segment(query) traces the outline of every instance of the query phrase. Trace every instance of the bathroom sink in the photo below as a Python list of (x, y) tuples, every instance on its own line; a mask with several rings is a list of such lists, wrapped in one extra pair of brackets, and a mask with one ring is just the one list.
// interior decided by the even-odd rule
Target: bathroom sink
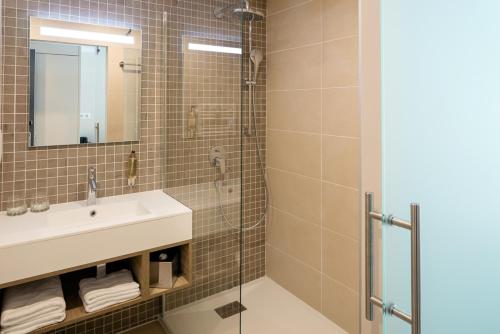
[(47, 217), (47, 224), (51, 226), (58, 226), (81, 225), (109, 223), (118, 220), (143, 219), (152, 213), (140, 202), (136, 200), (134, 201), (127, 201), (115, 203), (106, 203), (99, 205), (86, 206), (79, 208), (74, 208), (53, 212), (48, 212)]
[(4, 212), (0, 213), (0, 277), (0, 287), (8, 283), (84, 265), (137, 253), (147, 250), (192, 240), (192, 213), (190, 209), (163, 192), (159, 190), (102, 198), (98, 199), (96, 205), (87, 206), (86, 201), (66, 203), (51, 206), (50, 210), (40, 213), (27, 213), (21, 216), (10, 217)]

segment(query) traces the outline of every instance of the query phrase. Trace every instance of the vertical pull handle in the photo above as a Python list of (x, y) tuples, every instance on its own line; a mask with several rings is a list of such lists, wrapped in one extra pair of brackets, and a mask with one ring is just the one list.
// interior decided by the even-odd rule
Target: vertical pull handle
[[(384, 312), (396, 317), (408, 323), (412, 326), (412, 334), (421, 334), (421, 309), (420, 298), (421, 294), (420, 283), (420, 209), (419, 205), (415, 203), (411, 204), (411, 217), (410, 222), (397, 218), (391, 215), (385, 216), (373, 209), (373, 193), (366, 192), (365, 195), (365, 318), (370, 321), (373, 321), (373, 306), (380, 307)], [(396, 227), (407, 229), (411, 232), (411, 316), (402, 311), (396, 306), (391, 304), (390, 306), (381, 299), (373, 295), (373, 220), (392, 225)]]
[(371, 212), (373, 212), (373, 193), (368, 193), (368, 191), (365, 195), (365, 316), (368, 321), (373, 321), (373, 305), (371, 300), (373, 293), (373, 276), (372, 253), (372, 246), (373, 236)]
[(420, 208), (418, 204), (414, 203), (411, 206), (411, 298), (412, 310), (411, 309), (412, 316), (412, 334), (420, 334), (421, 330), (421, 305), (420, 266)]

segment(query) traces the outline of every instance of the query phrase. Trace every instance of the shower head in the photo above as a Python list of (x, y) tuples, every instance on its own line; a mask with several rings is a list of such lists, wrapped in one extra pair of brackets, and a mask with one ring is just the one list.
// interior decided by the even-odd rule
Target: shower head
[(223, 18), (225, 13), (228, 11), (231, 11), (233, 15), (247, 21), (259, 21), (264, 19), (265, 15), (261, 11), (254, 9), (250, 7), (250, 2), (248, 1), (241, 1), (241, 5), (223, 7), (214, 9), (214, 13), (217, 18)]
[(264, 19), (264, 14), (258, 10), (251, 8), (235, 8), (233, 11), (234, 15), (236, 15), (247, 21), (259, 21)]
[(258, 49), (252, 49), (250, 53), (250, 58), (253, 63), (255, 67), (254, 72), (254, 80), (258, 79), (257, 78), (258, 73), (260, 64), (264, 58), (264, 54), (263, 54), (262, 50)]

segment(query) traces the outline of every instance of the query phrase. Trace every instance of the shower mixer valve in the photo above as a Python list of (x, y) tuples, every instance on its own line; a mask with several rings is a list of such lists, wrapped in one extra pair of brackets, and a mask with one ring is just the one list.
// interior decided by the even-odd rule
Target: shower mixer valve
[(223, 148), (220, 146), (216, 146), (211, 148), (209, 156), (209, 159), (213, 167), (219, 167), (220, 175), (220, 180), (224, 180), (224, 179), (226, 172), (225, 152)]

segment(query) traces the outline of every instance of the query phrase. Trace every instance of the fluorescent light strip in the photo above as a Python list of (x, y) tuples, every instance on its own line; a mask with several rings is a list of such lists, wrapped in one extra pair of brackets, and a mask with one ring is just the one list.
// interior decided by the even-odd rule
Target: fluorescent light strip
[(42, 26), (40, 29), (40, 35), (47, 36), (67, 38), (88, 40), (106, 42), (116, 43), (123, 44), (134, 44), (134, 37), (132, 36), (110, 34), (77, 30), (70, 29), (66, 29)]
[(188, 49), (190, 50), (203, 51), (221, 53), (238, 54), (242, 54), (242, 48), (226, 47), (212, 45), (204, 44), (189, 43), (188, 45)]

